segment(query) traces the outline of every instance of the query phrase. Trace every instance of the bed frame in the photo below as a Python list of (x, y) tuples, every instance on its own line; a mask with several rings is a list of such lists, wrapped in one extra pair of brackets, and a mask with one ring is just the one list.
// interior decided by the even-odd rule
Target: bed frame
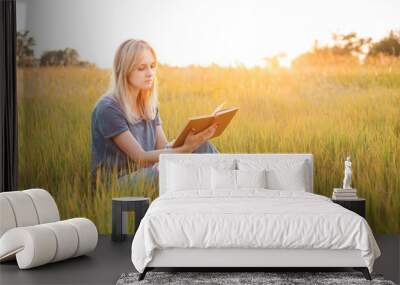
[(235, 248), (223, 249), (192, 249), (170, 248), (172, 249), (156, 250), (152, 260), (140, 275), (139, 280), (143, 279), (148, 271), (159, 268), (234, 268), (238, 271), (246, 271), (246, 269), (255, 268), (261, 269), (266, 268), (326, 268), (349, 267), (362, 272), (364, 276), (367, 280), (371, 280), (371, 277), (359, 250), (330, 250), (308, 249), (239, 249)]
[[(154, 253), (153, 259), (139, 276), (139, 280), (143, 280), (148, 271), (158, 268), (231, 268), (240, 271), (246, 271), (246, 269), (255, 268), (263, 269), (268, 268), (338, 268), (349, 267), (362, 272), (367, 281), (372, 279), (359, 250), (340, 250), (318, 249), (278, 249), (228, 248), (211, 248), (207, 249), (189, 248), (170, 248), (168, 249), (157, 249)], [(200, 164), (203, 161), (211, 162), (220, 159), (230, 159), (251, 158), (271, 160), (303, 160), (307, 162), (307, 180), (306, 191), (313, 192), (313, 154), (205, 154), (162, 154), (160, 157), (160, 166), (159, 187), (160, 195), (166, 192), (165, 184), (168, 178), (166, 174), (166, 161), (186, 160), (192, 162), (197, 160)]]

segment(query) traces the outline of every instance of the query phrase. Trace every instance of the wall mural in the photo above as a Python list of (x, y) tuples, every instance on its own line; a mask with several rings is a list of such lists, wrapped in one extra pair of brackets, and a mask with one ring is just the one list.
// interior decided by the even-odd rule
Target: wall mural
[[(394, 11), (400, 7), (385, 6), (377, 1), (357, 3), (364, 6), (362, 16), (355, 12), (351, 3), (332, 1), (328, 4), (293, 3), (254, 1), (221, 2), (205, 1), (70, 1), (41, 0), (37, 1), (17, 1), (17, 70), (19, 154), (19, 189), (45, 188), (55, 197), (63, 219), (78, 216), (85, 216), (94, 221), (101, 233), (111, 233), (111, 198), (118, 196), (147, 196), (153, 199), (157, 197), (157, 163), (131, 160), (112, 138), (129, 129), (142, 149), (149, 151), (159, 148), (170, 148), (190, 117), (208, 115), (220, 105), (240, 108), (221, 136), (211, 139), (199, 149), (197, 138), (186, 141), (184, 151), (235, 153), (312, 153), (314, 157), (314, 188), (316, 193), (330, 197), (334, 188), (343, 187), (344, 161), (350, 155), (352, 170), (351, 185), (357, 189), (357, 195), (367, 199), (367, 220), (375, 233), (400, 233), (400, 31)], [(130, 117), (123, 111), (130, 106), (135, 110)], [(376, 22), (369, 19), (381, 15), (382, 19)], [(128, 139), (120, 136), (120, 147)], [(164, 135), (158, 138), (160, 125)], [(139, 147), (128, 149), (134, 153)], [(116, 165), (110, 169), (104, 165)]]

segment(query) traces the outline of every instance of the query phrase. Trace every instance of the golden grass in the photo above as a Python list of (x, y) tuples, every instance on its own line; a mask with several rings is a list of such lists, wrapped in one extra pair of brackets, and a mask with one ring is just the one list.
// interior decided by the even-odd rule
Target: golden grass
[[(223, 153), (313, 153), (315, 161), (314, 184), (316, 193), (330, 196), (333, 188), (341, 186), (343, 175), (343, 160), (349, 154), (353, 158), (353, 184), (358, 190), (358, 195), (367, 198), (367, 219), (375, 233), (400, 233), (400, 65), (396, 63), (389, 66), (374, 63), (368, 66), (351, 66), (332, 68), (270, 71), (263, 69), (200, 67), (176, 68), (161, 66), (158, 73), (160, 110), (166, 135), (170, 140), (177, 135), (188, 117), (207, 114), (225, 100), (228, 106), (239, 106), (240, 110), (223, 136), (212, 141)], [(49, 190), (56, 199), (62, 218), (84, 216), (94, 220), (100, 233), (111, 233), (111, 197), (127, 195), (145, 195), (154, 199), (157, 195), (156, 190), (143, 184), (133, 189), (118, 189), (114, 183), (103, 185), (93, 193), (89, 180), (90, 158), (90, 121), (92, 109), (96, 101), (108, 87), (109, 71), (80, 68), (39, 68), (18, 70), (19, 189), (39, 187)]]

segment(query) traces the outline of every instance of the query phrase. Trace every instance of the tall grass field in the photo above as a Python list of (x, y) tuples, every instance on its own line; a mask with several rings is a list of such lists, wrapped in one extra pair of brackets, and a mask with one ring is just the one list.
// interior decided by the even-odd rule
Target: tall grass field
[[(159, 94), (159, 107), (164, 130), (169, 140), (177, 136), (189, 117), (210, 114), (216, 106), (225, 101), (225, 107), (239, 107), (240, 110), (222, 136), (212, 140), (221, 153), (312, 153), (314, 157), (314, 192), (330, 197), (334, 187), (342, 187), (345, 157), (350, 155), (353, 163), (353, 185), (357, 190), (359, 196), (366, 198), (367, 220), (375, 233), (400, 233), (400, 63), (395, 61), (388, 65), (343, 66), (270, 71), (262, 68), (221, 68), (216, 66), (183, 68), (160, 66), (158, 70)], [(62, 219), (80, 216), (93, 220), (102, 234), (111, 233), (111, 197), (143, 195), (155, 199), (158, 195), (157, 190), (144, 184), (134, 188), (118, 188), (114, 182), (92, 190), (90, 179), (91, 137), (91, 113), (96, 101), (108, 89), (110, 71), (93, 68), (63, 67), (31, 68), (18, 70), (18, 99), (19, 189), (44, 188), (52, 194), (58, 204)]]

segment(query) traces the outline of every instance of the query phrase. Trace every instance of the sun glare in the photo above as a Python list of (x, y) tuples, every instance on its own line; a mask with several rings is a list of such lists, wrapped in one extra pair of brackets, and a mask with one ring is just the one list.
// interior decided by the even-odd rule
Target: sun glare
[[(33, 1), (19, 0), (17, 9), (21, 20), (17, 23), (20, 29), (29, 29), (36, 40), (35, 52), (38, 56), (48, 49), (62, 49), (72, 47), (78, 50), (81, 57), (85, 58), (103, 68), (112, 67), (113, 53), (120, 43), (128, 38), (138, 38), (146, 40), (155, 47), (161, 63), (178, 66), (185, 66), (193, 64), (204, 65), (214, 64), (225, 65), (266, 66), (265, 58), (279, 55), (280, 65), (289, 66), (291, 61), (300, 54), (309, 51), (316, 39), (322, 44), (330, 42), (332, 33), (345, 33), (356, 32), (359, 36), (372, 38), (378, 40), (387, 34), (392, 29), (399, 29), (400, 0), (379, 1), (347, 0), (326, 1), (310, 0), (297, 1), (287, 0), (274, 1), (254, 0), (168, 0), (120, 0), (116, 1), (100, 0), (68, 0), (37, 0)], [(52, 19), (57, 19), (57, 30), (51, 23)], [(31, 17), (22, 20), (28, 9)], [(96, 3), (94, 11), (90, 3)], [(362, 13), (358, 12), (362, 6)]]

